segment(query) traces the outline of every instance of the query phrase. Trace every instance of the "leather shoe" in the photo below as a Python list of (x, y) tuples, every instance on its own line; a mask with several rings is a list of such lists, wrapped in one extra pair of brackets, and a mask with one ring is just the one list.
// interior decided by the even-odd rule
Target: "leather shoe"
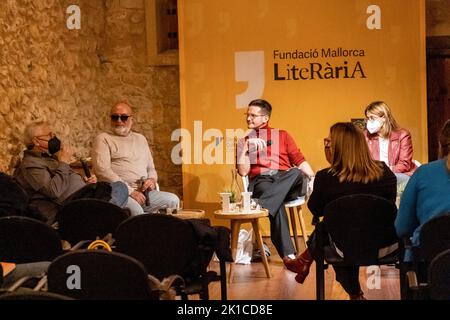
[(309, 252), (309, 250), (305, 250), (302, 254), (295, 259), (291, 259), (287, 257), (283, 257), (283, 261), (287, 269), (293, 272), (297, 273), (295, 279), (297, 282), (302, 284), (305, 280), (309, 273), (309, 270), (311, 265), (313, 261), (313, 259)]
[(298, 258), (292, 259), (286, 256), (286, 257), (283, 258), (283, 262), (286, 268), (291, 271), (295, 273), (297, 273), (302, 270), (303, 265), (302, 267), (300, 260), (299, 262)]

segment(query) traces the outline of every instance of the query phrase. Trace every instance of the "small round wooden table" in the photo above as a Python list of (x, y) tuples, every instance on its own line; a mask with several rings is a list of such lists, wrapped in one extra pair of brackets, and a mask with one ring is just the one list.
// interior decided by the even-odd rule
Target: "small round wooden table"
[[(233, 260), (235, 260), (236, 256), (238, 240), (240, 229), (241, 224), (246, 223), (251, 223), (255, 234), (258, 246), (261, 252), (262, 261), (264, 266), (267, 277), (270, 278), (271, 274), (267, 258), (264, 252), (262, 237), (260, 230), (259, 221), (260, 218), (268, 217), (268, 210), (264, 209), (260, 210), (253, 210), (249, 213), (237, 212), (222, 212), (222, 210), (218, 210), (214, 212), (215, 218), (220, 219), (229, 219), (231, 223), (231, 248)], [(231, 284), (233, 277), (233, 268), (234, 262), (230, 264), (229, 281)]]

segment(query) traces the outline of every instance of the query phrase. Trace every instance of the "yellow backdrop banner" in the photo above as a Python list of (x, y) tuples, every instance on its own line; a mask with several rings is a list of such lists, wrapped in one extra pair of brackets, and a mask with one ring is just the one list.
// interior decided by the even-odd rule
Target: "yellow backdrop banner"
[(233, 149), (234, 134), (241, 134), (247, 129), (244, 115), (247, 103), (256, 98), (267, 99), (273, 106), (271, 126), (287, 130), (292, 136), (310, 164), (316, 171), (327, 166), (323, 151), (323, 138), (328, 135), (329, 127), (336, 122), (364, 118), (363, 110), (371, 101), (382, 100), (387, 102), (401, 126), (411, 131), (414, 145), (414, 157), (420, 161), (427, 161), (426, 127), (425, 20), (423, 0), (323, 0), (319, 1), (301, 0), (231, 0), (223, 1), (201, 0), (179, 0), (181, 111), (182, 130), (173, 136), (174, 141), (182, 141), (178, 147), (182, 148), (184, 196), (185, 207), (205, 209), (212, 218), (212, 211), (219, 208), (219, 193), (228, 188), (231, 182), (230, 170), (234, 168)]

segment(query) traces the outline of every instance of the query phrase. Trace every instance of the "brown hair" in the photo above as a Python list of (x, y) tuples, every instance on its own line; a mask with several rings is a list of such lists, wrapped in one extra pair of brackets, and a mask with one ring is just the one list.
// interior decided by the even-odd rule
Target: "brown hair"
[(447, 157), (446, 165), (448, 170), (450, 171), (450, 119), (448, 119), (444, 125), (441, 132), (439, 139), (440, 147), (439, 154), (440, 158)]
[(272, 107), (268, 101), (261, 99), (254, 99), (256, 100), (252, 100), (248, 105), (249, 107), (254, 106), (259, 107), (263, 110), (265, 114), (269, 116), (269, 118), (270, 118), (272, 110)]
[(383, 175), (383, 171), (381, 163), (375, 162), (372, 158), (362, 131), (351, 123), (336, 123), (330, 128), (331, 146), (331, 166), (330, 171), (339, 177), (340, 182), (368, 183), (374, 181), (380, 180)]
[(393, 116), (391, 111), (389, 107), (385, 102), (381, 101), (375, 101), (368, 105), (365, 110), (365, 114), (366, 118), (369, 112), (385, 119), (383, 126), (380, 131), (380, 135), (385, 138), (389, 137), (392, 131), (398, 130), (400, 128), (398, 124)]

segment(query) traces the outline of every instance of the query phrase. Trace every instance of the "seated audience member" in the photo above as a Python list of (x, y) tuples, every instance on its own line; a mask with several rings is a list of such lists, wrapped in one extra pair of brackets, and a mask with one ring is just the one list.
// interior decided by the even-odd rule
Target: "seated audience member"
[(175, 209), (179, 207), (179, 199), (175, 194), (156, 190), (157, 184), (157, 174), (150, 149), (146, 139), (144, 136), (131, 130), (133, 123), (132, 109), (126, 102), (121, 102), (113, 106), (110, 113), (111, 125), (111, 131), (102, 133), (97, 136), (94, 143), (92, 151), (92, 159), (93, 167), (100, 181), (106, 181), (110, 182), (121, 181), (127, 185), (129, 197), (127, 206), (130, 210), (132, 215), (155, 212), (160, 209), (169, 208)]
[[(406, 237), (412, 237), (412, 246), (420, 246), (419, 238), (421, 227), (430, 220), (450, 212), (450, 118), (445, 124), (441, 132), (439, 140), (440, 148), (440, 160), (434, 161), (420, 166), (410, 179), (402, 195), (399, 209), (395, 224), (398, 236), (401, 238)], [(407, 251), (405, 257), (405, 261), (411, 261), (411, 252)]]
[(33, 207), (29, 205), (29, 197), (20, 185), (10, 176), (4, 173), (0, 173), (0, 217), (13, 216), (24, 216), (36, 219), (46, 223), (47, 219), (45, 217), (38, 209)]
[[(65, 146), (61, 147), (61, 141), (55, 136), (47, 123), (42, 121), (32, 123), (26, 127), (24, 137), (27, 148), (24, 152), (23, 159), (15, 171), (14, 176), (16, 180), (22, 187), (28, 195), (30, 199), (30, 205), (35, 206), (47, 218), (47, 224), (53, 225), (58, 208), (74, 193), (89, 184), (93, 184), (97, 182), (96, 176), (92, 175), (88, 178), (83, 178), (77, 173), (71, 169), (69, 165), (73, 152), (70, 147)], [(126, 204), (126, 187), (121, 183), (111, 184), (111, 193), (110, 202), (122, 207)]]
[[(344, 196), (355, 194), (368, 194), (382, 197), (395, 203), (396, 193), (396, 177), (384, 162), (373, 160), (370, 154), (362, 132), (351, 123), (336, 123), (330, 129), (329, 137), (324, 140), (325, 154), (330, 167), (317, 172), (312, 193), (308, 202), (308, 207), (315, 217), (322, 217), (325, 206), (334, 200)], [(344, 267), (340, 266), (333, 266), (336, 273), (336, 279), (349, 295), (350, 299), (363, 300), (364, 296), (359, 283), (359, 266)], [(300, 271), (295, 278), (297, 282), (303, 283), (309, 272), (313, 259), (314, 253), (307, 249), (298, 257)], [(310, 241), (314, 241), (315, 236), (311, 234)], [(386, 250), (386, 254), (391, 253), (394, 249)], [(315, 245), (310, 243), (309, 247), (314, 249)]]
[(269, 127), (269, 121), (272, 110), (271, 106), (266, 100), (258, 99), (250, 102), (246, 113), (247, 128), (252, 130), (245, 138), (238, 140), (237, 151), (237, 166), (240, 176), (249, 176), (249, 191), (253, 191), (253, 197), (258, 198), (260, 205), (269, 210), (269, 216), (272, 242), (288, 270), (297, 272), (295, 250), (290, 236), (289, 225), (284, 203), (306, 194), (308, 179), (312, 181), (314, 177), (314, 172), (296, 145), (295, 141), (286, 131)]
[(394, 118), (388, 105), (384, 102), (380, 101), (375, 101), (365, 108), (365, 115), (367, 119), (367, 127), (365, 131), (366, 140), (371, 154), (374, 159), (385, 162), (395, 174), (397, 178), (397, 184), (406, 183), (417, 167), (413, 162), (413, 147), (410, 133), (407, 130), (400, 127)]

